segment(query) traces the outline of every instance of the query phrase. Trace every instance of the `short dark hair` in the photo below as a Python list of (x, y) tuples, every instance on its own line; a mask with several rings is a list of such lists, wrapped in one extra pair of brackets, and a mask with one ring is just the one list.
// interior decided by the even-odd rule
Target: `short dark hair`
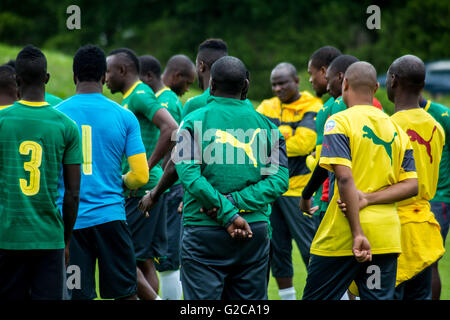
[(213, 63), (222, 57), (228, 55), (228, 48), (226, 42), (221, 39), (207, 39), (199, 45), (198, 51), (198, 55), (201, 60), (210, 68), (212, 67)]
[(106, 71), (106, 58), (103, 50), (99, 47), (94, 45), (88, 44), (78, 49), (74, 56), (73, 63), (73, 72), (76, 78), (80, 81), (100, 81), (104, 75)]
[(340, 55), (334, 59), (328, 67), (331, 70), (333, 70), (333, 72), (337, 73), (341, 72), (345, 74), (345, 72), (350, 65), (354, 63), (359, 61), (359, 59), (354, 56), (350, 55)]
[(17, 76), (21, 78), (24, 83), (29, 84), (39, 84), (45, 82), (47, 71), (47, 61), (45, 56), (41, 50), (31, 45), (26, 45), (18, 54), (16, 58), (16, 72)]
[(120, 54), (123, 54), (126, 58), (131, 64), (135, 69), (136, 73), (140, 74), (140, 66), (139, 59), (135, 52), (132, 50), (128, 48), (119, 48), (111, 51), (108, 55), (109, 56)]
[(16, 63), (14, 59), (11, 59), (6, 63), (3, 65), (7, 65), (11, 67), (15, 70), (16, 66), (15, 65)]
[(395, 75), (402, 86), (415, 93), (419, 93), (423, 88), (425, 83), (426, 71), (425, 66), (423, 62), (419, 57), (409, 54), (396, 59), (391, 65), (389, 69), (389, 73)]
[(313, 53), (310, 58), (311, 64), (318, 69), (319, 69), (324, 66), (327, 68), (334, 59), (342, 54), (341, 51), (336, 48), (332, 46), (325, 46), (320, 48)]
[(14, 69), (10, 66), (6, 64), (1, 66), (0, 67), (0, 89), (5, 88), (7, 88), (11, 86), (16, 86), (16, 73)]
[(149, 55), (144, 55), (139, 57), (140, 69), (140, 73), (143, 74), (150, 72), (154, 74), (156, 78), (160, 79), (161, 75), (161, 65), (158, 59), (153, 56)]
[(244, 64), (241, 60), (235, 57), (230, 56), (226, 56), (219, 59), (212, 65), (211, 72), (211, 78), (215, 83), (218, 89), (223, 92), (232, 94), (236, 94), (240, 93), (244, 86), (245, 81), (248, 77), (248, 73), (247, 69)]

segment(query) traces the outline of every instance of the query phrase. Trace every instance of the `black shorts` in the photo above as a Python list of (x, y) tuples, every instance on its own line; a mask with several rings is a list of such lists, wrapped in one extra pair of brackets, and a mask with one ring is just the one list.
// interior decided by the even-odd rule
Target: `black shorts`
[(74, 230), (70, 244), (70, 265), (74, 265), (79, 267), (81, 271), (81, 279), (80, 288), (72, 288), (71, 293), (73, 300), (82, 300), (93, 299), (97, 297), (95, 280), (96, 262), (98, 258), (99, 288), (101, 297), (107, 299), (114, 299), (131, 296), (136, 293), (137, 287), (136, 262), (130, 232), (125, 221), (114, 221), (86, 228)]
[(267, 300), (267, 276), (269, 253), (269, 240), (267, 223), (263, 222), (250, 223), (253, 234), (253, 238), (246, 240), (233, 239), (223, 227), (205, 226), (184, 226), (181, 255), (181, 281), (185, 300)]
[(56, 249), (52, 250), (0, 250), (0, 300), (24, 300), (28, 299), (39, 300), (62, 300), (63, 296), (63, 291), (65, 283), (64, 278), (64, 249)]
[(157, 263), (162, 259), (166, 257), (167, 251), (167, 236), (166, 215), (163, 209), (163, 201), (158, 201), (154, 207), (150, 210), (148, 219), (147, 217), (146, 219), (138, 207), (141, 198), (137, 197), (127, 198), (125, 205), (127, 221), (131, 233), (136, 259), (140, 261), (144, 261), (148, 259), (154, 259)]
[(449, 231), (450, 221), (450, 203), (433, 201), (430, 201), (431, 209), (431, 210), (434, 214), (436, 219), (440, 225), (441, 227), (441, 234), (444, 241), (444, 246), (445, 244), (446, 238)]
[(432, 266), (429, 266), (412, 278), (401, 283), (396, 287), (395, 292), (395, 300), (432, 300)]
[(171, 187), (169, 192), (163, 195), (164, 199), (159, 200), (163, 202), (163, 209), (167, 218), (167, 251), (166, 258), (160, 259), (159, 263), (155, 264), (157, 270), (160, 272), (171, 270), (178, 270), (180, 267), (181, 234), (182, 226), (182, 215), (177, 211), (180, 203), (183, 199), (183, 188), (181, 184), (178, 184)]
[(303, 294), (303, 300), (340, 300), (353, 281), (356, 282), (361, 300), (390, 300), (394, 299), (395, 285), (397, 269), (397, 262), (398, 254), (384, 254), (372, 255), (372, 261), (360, 263), (352, 256), (320, 256), (311, 254), (306, 284)]

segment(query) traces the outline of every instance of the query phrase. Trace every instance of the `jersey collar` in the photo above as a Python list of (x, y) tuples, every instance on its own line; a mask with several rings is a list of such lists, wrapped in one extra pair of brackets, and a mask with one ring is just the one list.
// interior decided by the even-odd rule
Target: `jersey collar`
[(134, 90), (141, 82), (142, 84), (142, 81), (136, 81), (128, 91), (123, 95), (123, 99), (126, 99)]
[(165, 91), (170, 91), (171, 89), (166, 86), (166, 87), (163, 88), (156, 93), (155, 96), (158, 97)]
[(29, 106), (36, 107), (48, 106), (49, 104), (48, 102), (44, 101), (37, 102), (22, 100), (17, 101), (21, 104)]
[(0, 106), (0, 110), (7, 108), (13, 105), (11, 104), (7, 105)]

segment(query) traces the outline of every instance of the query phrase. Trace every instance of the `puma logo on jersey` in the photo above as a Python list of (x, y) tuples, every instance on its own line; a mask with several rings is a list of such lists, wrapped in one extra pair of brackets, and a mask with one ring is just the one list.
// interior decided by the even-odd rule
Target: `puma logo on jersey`
[(442, 117), (446, 116), (449, 117), (449, 113), (447, 110), (446, 112), (441, 114)]
[(255, 157), (254, 159), (253, 151), (251, 147), (251, 145), (253, 142), (256, 136), (261, 130), (262, 129), (258, 128), (254, 132), (252, 137), (249, 143), (244, 143), (236, 139), (234, 136), (227, 132), (223, 131), (219, 129), (217, 130), (215, 135), (217, 139), (215, 141), (219, 143), (225, 144), (228, 143), (232, 145), (233, 147), (243, 149), (244, 151), (255, 167), (257, 167), (257, 163)]
[(415, 130), (409, 129), (405, 132), (409, 135), (411, 142), (415, 142), (416, 141), (420, 144), (425, 146), (427, 151), (427, 153), (430, 158), (430, 163), (434, 162), (433, 161), (433, 158), (431, 152), (431, 140), (433, 139), (434, 133), (438, 127), (434, 126), (430, 139), (427, 141), (418, 134)]
[(168, 108), (168, 102), (164, 103), (161, 103), (161, 107), (162, 106), (166, 108)]
[(392, 148), (391, 146), (394, 141), (396, 136), (397, 136), (397, 132), (395, 132), (393, 137), (391, 141), (387, 142), (383, 140), (376, 135), (371, 128), (365, 125), (362, 130), (366, 133), (364, 135), (363, 133), (363, 138), (367, 138), (372, 140), (375, 145), (380, 145), (384, 147), (387, 153), (391, 160), (391, 165), (392, 163)]

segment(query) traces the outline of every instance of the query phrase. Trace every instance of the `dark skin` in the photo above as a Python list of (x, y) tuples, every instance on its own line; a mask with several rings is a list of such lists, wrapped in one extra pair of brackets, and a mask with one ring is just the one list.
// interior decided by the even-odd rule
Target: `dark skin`
[(141, 73), (139, 76), (141, 81), (148, 85), (155, 93), (159, 91), (164, 88), (164, 84), (159, 76), (159, 78), (152, 72), (150, 71), (146, 73)]
[(162, 82), (178, 95), (180, 97), (186, 93), (189, 89), (190, 85), (195, 81), (195, 69), (192, 65), (191, 71), (186, 74), (179, 70), (173, 69), (169, 71), (165, 71), (162, 76)]
[(344, 74), (341, 72), (336, 72), (332, 69), (328, 68), (326, 72), (326, 76), (325, 76), (327, 83), (327, 92), (335, 99), (339, 97), (342, 93), (342, 83), (344, 78)]
[(307, 71), (310, 76), (309, 81), (311, 84), (313, 89), (318, 97), (320, 97), (327, 92), (327, 82), (325, 77), (327, 68), (326, 66), (317, 67), (313, 64), (311, 60), (308, 63), (308, 67)]
[(196, 69), (198, 80), (199, 87), (201, 90), (205, 90), (209, 87), (210, 73), (210, 67), (202, 60), (197, 55), (196, 62)]
[(10, 105), (14, 103), (14, 102), (18, 100), (18, 90), (17, 85), (16, 83), (12, 83), (11, 85), (7, 87), (2, 89), (0, 93), (0, 106)]
[[(107, 61), (106, 84), (112, 93), (121, 92), (125, 94), (139, 79), (136, 69), (135, 71), (120, 54), (107, 57)], [(165, 108), (161, 108), (156, 112), (151, 121), (160, 131), (160, 135), (156, 144), (155, 148), (148, 161), (149, 171), (171, 150), (175, 143), (171, 140), (172, 132), (178, 129), (177, 123)], [(137, 192), (135, 191), (130, 194), (130, 197)]]
[(297, 75), (293, 75), (287, 68), (280, 67), (282, 68), (276, 68), (272, 71), (270, 79), (273, 93), (279, 98), (282, 103), (287, 104), (297, 101), (300, 97), (299, 89), (298, 87), (299, 83), (299, 79)]

